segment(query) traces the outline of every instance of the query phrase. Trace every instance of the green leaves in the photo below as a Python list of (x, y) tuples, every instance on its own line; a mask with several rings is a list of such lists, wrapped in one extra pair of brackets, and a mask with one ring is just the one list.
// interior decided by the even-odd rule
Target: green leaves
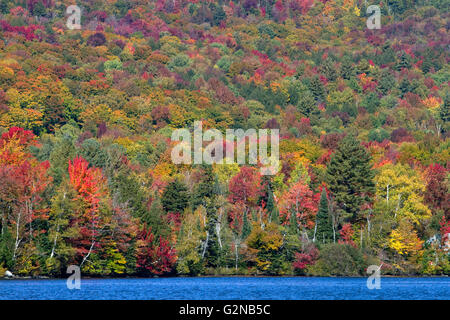
[(327, 171), (327, 184), (330, 191), (339, 208), (346, 218), (352, 222), (356, 222), (359, 219), (358, 214), (362, 205), (370, 200), (370, 197), (375, 191), (373, 179), (374, 175), (372, 168), (370, 156), (353, 135), (347, 135), (340, 143), (337, 148), (330, 161)]

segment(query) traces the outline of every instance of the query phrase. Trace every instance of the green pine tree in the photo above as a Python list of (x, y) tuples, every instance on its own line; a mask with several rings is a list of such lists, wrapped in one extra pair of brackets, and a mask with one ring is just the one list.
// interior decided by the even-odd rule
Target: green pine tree
[(336, 71), (336, 69), (333, 62), (330, 58), (326, 58), (322, 63), (320, 67), (320, 70), (325, 76), (329, 81), (334, 81), (337, 79), (338, 75)]
[(325, 97), (325, 90), (324, 86), (317, 75), (313, 77), (310, 82), (309, 87), (310, 90), (314, 96), (316, 100), (321, 101), (323, 101)]
[(40, 17), (45, 15), (46, 13), (46, 9), (42, 2), (38, 2), (34, 5), (33, 10), (33, 15), (36, 16)]
[(341, 65), (340, 73), (343, 79), (349, 80), (354, 76), (355, 72), (352, 61), (348, 58), (344, 58)]
[(212, 170), (212, 165), (204, 165), (200, 167), (203, 169), (203, 176), (201, 181), (195, 185), (192, 195), (192, 199), (193, 209), (195, 210), (198, 206), (203, 205), (205, 208), (206, 206), (207, 199), (212, 197), (217, 194), (220, 187)]
[(441, 120), (445, 123), (449, 121), (450, 121), (450, 114), (449, 110), (450, 104), (450, 94), (448, 93), (447, 93), (444, 98), (444, 102), (440, 107), (439, 112), (439, 116)]
[(270, 188), (267, 206), (267, 211), (269, 215), (270, 222), (277, 224), (279, 224), (279, 211), (275, 202), (273, 192)]
[(6, 0), (1, 0), (0, 3), (0, 13), (5, 14), (7, 14), (9, 11), (8, 5), (8, 1)]
[(217, 207), (215, 197), (213, 199), (209, 200), (206, 208), (207, 222), (207, 239), (204, 258), (207, 266), (215, 268), (219, 266), (221, 258), (222, 253), (219, 244), (216, 230), (216, 226), (218, 221), (217, 212)]
[(377, 88), (385, 95), (391, 90), (395, 88), (396, 83), (395, 79), (389, 71), (383, 71), (380, 76), (379, 83)]
[(212, 4), (213, 20), (213, 24), (217, 26), (221, 24), (220, 23), (226, 19), (226, 14), (221, 5), (218, 5)]
[(359, 220), (358, 213), (361, 205), (370, 200), (369, 196), (375, 192), (375, 186), (373, 181), (374, 173), (371, 167), (371, 157), (364, 148), (356, 139), (353, 135), (347, 135), (339, 144), (328, 165), (326, 177), (329, 188), (333, 195), (338, 208), (344, 218), (353, 222)]
[(164, 218), (165, 214), (161, 201), (160, 196), (156, 195), (151, 205), (149, 210), (144, 213), (141, 218), (141, 221), (147, 225), (147, 226), (152, 228), (152, 232), (158, 237), (160, 236), (167, 237), (170, 231), (168, 225), (164, 222)]
[(365, 59), (361, 59), (357, 66), (357, 73), (360, 74), (366, 74), (366, 75), (370, 73), (370, 66), (369, 62)]
[(293, 212), (291, 212), (289, 220), (289, 224), (288, 233), (294, 235), (299, 235), (300, 233), (300, 231), (298, 221), (295, 213)]
[(189, 195), (188, 190), (184, 183), (176, 179), (167, 186), (163, 193), (162, 198), (162, 205), (164, 209), (167, 212), (179, 213), (183, 213), (189, 202)]
[(403, 52), (398, 63), (397, 63), (395, 67), (397, 71), (400, 71), (405, 68), (408, 69), (411, 67), (410, 57), (404, 52)]
[(332, 223), (329, 214), (329, 206), (326, 191), (324, 187), (322, 190), (321, 197), (319, 203), (319, 207), (318, 212), (316, 216), (316, 241), (320, 243), (328, 243), (333, 241), (333, 232)]
[(244, 240), (250, 235), (251, 231), (251, 225), (249, 221), (248, 220), (248, 215), (245, 211), (244, 213), (243, 220), (242, 235), (242, 239)]
[(6, 226), (1, 226), (2, 230), (2, 234), (0, 234), (0, 267), (2, 266), (8, 269), (13, 269), (14, 265), (13, 255), (14, 241), (13, 237)]
[(316, 113), (319, 111), (317, 107), (316, 109), (316, 104), (315, 97), (310, 90), (304, 90), (298, 99), (297, 106), (297, 110), (302, 113), (305, 117), (310, 117), (310, 115), (317, 111)]

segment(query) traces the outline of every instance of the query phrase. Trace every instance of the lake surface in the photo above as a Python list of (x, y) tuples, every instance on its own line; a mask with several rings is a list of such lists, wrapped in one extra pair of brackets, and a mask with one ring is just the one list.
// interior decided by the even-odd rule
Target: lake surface
[(121, 300), (226, 300), (242, 299), (249, 300), (340, 300), (351, 299), (388, 300), (392, 299), (413, 300), (419, 299), (432, 300), (450, 299), (450, 277), (422, 278), (381, 278), (381, 289), (367, 289), (367, 278), (276, 277), (260, 277), (256, 278), (248, 277), (208, 277), (206, 278), (163, 278), (141, 279), (81, 279), (81, 289), (68, 290), (66, 280), (6, 280), (0, 281), (0, 300), (20, 299), (35, 300), (39, 299), (54, 300), (80, 299), (85, 300), (100, 300), (104, 299)]

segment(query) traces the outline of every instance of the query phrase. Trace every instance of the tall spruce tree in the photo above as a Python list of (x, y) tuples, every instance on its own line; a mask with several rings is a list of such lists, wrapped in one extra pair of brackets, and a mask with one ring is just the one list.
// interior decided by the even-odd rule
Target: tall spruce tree
[(325, 90), (324, 86), (320, 80), (319, 76), (315, 75), (311, 80), (309, 84), (309, 88), (313, 95), (314, 95), (315, 99), (319, 101), (323, 101), (325, 98)]
[(242, 235), (242, 239), (244, 240), (250, 235), (251, 231), (251, 225), (248, 219), (248, 215), (245, 211), (243, 217)]
[(298, 99), (297, 106), (297, 110), (303, 114), (304, 116), (309, 117), (312, 115), (317, 115), (317, 114), (319, 110), (316, 106), (315, 96), (313, 94), (309, 89), (303, 91), (301, 96)]
[(206, 228), (207, 234), (204, 246), (204, 251), (202, 256), (205, 260), (207, 266), (215, 268), (219, 266), (223, 257), (224, 251), (220, 249), (216, 228), (218, 221), (218, 216), (217, 212), (220, 205), (219, 204), (218, 198), (221, 194), (220, 185), (217, 177), (214, 173), (211, 165), (201, 165), (200, 167), (203, 171), (203, 175), (201, 181), (196, 186), (193, 192), (192, 200), (194, 208), (196, 208), (201, 205), (205, 207), (206, 211)]
[(217, 222), (218, 222), (216, 197), (213, 197), (207, 201), (206, 211), (207, 219), (207, 237), (205, 245), (205, 252), (204, 257), (206, 261), (206, 265), (215, 268), (219, 266), (220, 262), (220, 258), (221, 252), (218, 240), (216, 229)]
[(269, 222), (274, 222), (272, 223), (278, 224), (279, 222), (279, 212), (274, 198), (272, 181), (270, 176), (263, 176), (262, 179), (262, 185), (264, 188), (264, 192), (262, 193), (258, 202), (258, 205), (262, 205), (264, 201), (266, 211), (268, 215), (269, 219)]
[(326, 58), (322, 63), (320, 67), (320, 70), (325, 76), (329, 81), (334, 81), (337, 79), (338, 75), (338, 74), (334, 65), (333, 61), (329, 58)]
[(374, 193), (375, 189), (374, 180), (374, 172), (371, 168), (371, 157), (364, 148), (353, 135), (347, 135), (339, 144), (328, 165), (326, 177), (329, 188), (334, 197), (336, 204), (344, 219), (353, 223), (360, 219), (358, 213), (362, 205), (370, 200), (370, 196)]
[(177, 179), (167, 185), (164, 191), (162, 197), (162, 205), (164, 209), (167, 212), (179, 213), (183, 213), (189, 202), (189, 197), (188, 190), (185, 184)]
[(355, 69), (354, 69), (352, 60), (349, 58), (347, 57), (343, 59), (340, 70), (340, 73), (343, 79), (350, 80), (355, 74)]
[(165, 222), (164, 218), (165, 214), (161, 201), (160, 197), (156, 194), (154, 198), (148, 211), (146, 210), (140, 218), (141, 218), (142, 223), (146, 224), (147, 226), (152, 228), (152, 233), (157, 237), (161, 236), (165, 237), (169, 236), (170, 232), (169, 227)]
[(333, 242), (333, 231), (331, 219), (329, 215), (329, 210), (327, 194), (325, 188), (322, 189), (321, 197), (319, 203), (319, 207), (318, 212), (316, 216), (316, 241), (320, 243), (326, 243)]
[(450, 121), (450, 94), (448, 93), (447, 93), (444, 98), (444, 102), (440, 107), (439, 112), (439, 116), (441, 120), (445, 123)]
[(396, 67), (395, 65), (396, 70), (400, 71), (405, 68), (408, 69), (411, 67), (410, 57), (404, 52), (403, 52), (400, 57), (400, 59), (396, 65)]
[(192, 199), (193, 209), (195, 210), (198, 206), (203, 205), (206, 209), (206, 204), (207, 198), (210, 198), (217, 194), (217, 181), (214, 174), (212, 170), (212, 165), (203, 165), (199, 167), (203, 169), (203, 176), (200, 182), (195, 185), (192, 195)]

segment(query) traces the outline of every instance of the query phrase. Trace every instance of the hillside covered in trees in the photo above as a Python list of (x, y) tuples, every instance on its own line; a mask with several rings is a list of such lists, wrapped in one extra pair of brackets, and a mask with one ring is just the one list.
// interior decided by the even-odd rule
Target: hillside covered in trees
[[(23, 276), (63, 276), (69, 265), (79, 265), (84, 276), (240, 274), (296, 275), (365, 275), (368, 265), (381, 265), (382, 274), (450, 275), (450, 212), (449, 185), (450, 135), (449, 2), (445, 0), (382, 0), (377, 3), (359, 0), (156, 0), (0, 0), (0, 276), (6, 269)], [(172, 130), (191, 127), (201, 119), (204, 129), (280, 129), (280, 171), (274, 176), (261, 175), (257, 165), (175, 165), (171, 160)], [(368, 30), (366, 8), (373, 4), (381, 7), (381, 29)], [(81, 29), (68, 29), (66, 7), (76, 4), (81, 8)]]

